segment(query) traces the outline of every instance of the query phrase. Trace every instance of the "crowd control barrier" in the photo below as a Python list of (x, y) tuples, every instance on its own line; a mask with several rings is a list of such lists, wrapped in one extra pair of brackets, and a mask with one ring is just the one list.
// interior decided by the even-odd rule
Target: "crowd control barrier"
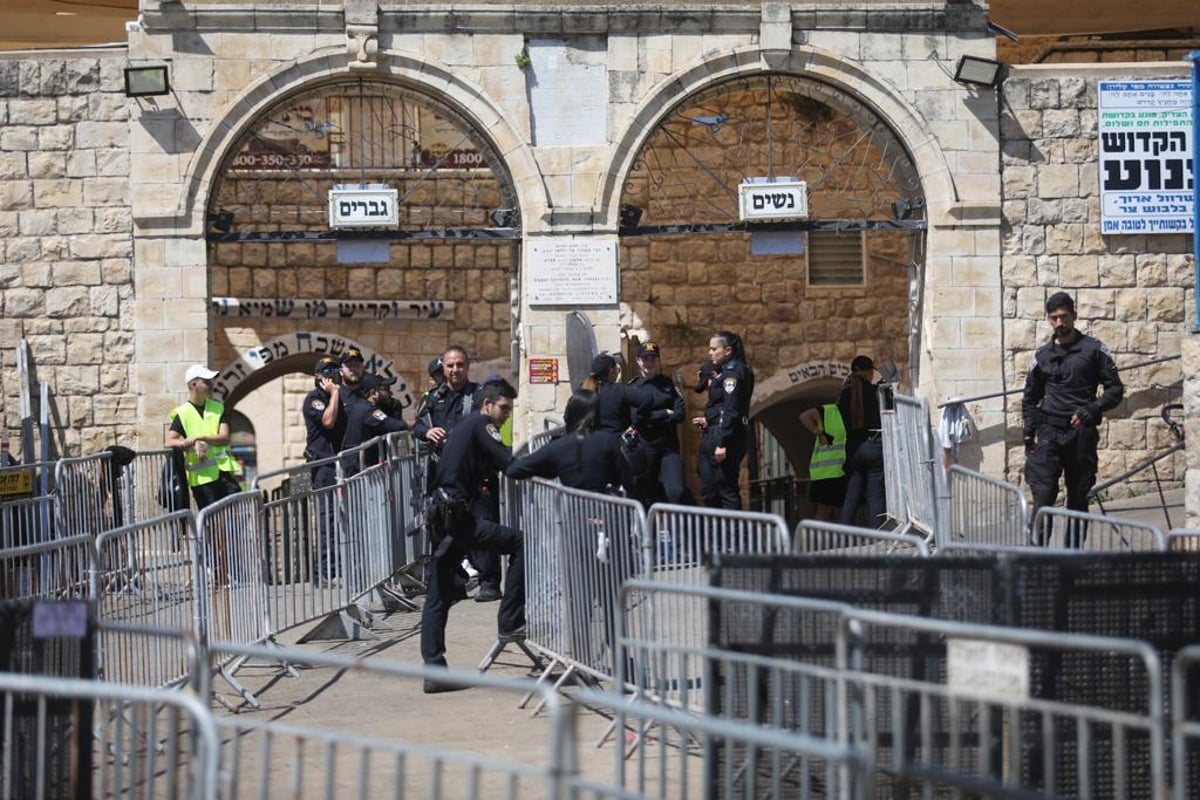
[(185, 693), (70, 679), (0, 673), (0, 774), (4, 777), (0, 797), (27, 800), (54, 800), (67, 797), (216, 799), (218, 745), (216, 722), (207, 708), (196, 698)]
[(1109, 552), (1133, 552), (1162, 551), (1167, 549), (1166, 537), (1155, 525), (1123, 518), (1075, 511), (1054, 507), (1042, 507), (1036, 514), (1031, 527), (1031, 543), (1051, 549)]
[[(101, 624), (99, 673), (106, 681), (150, 687), (167, 687), (187, 681), (192, 671), (194, 657), (186, 636), (197, 640), (203, 633), (198, 627), (201, 598), (199, 592), (209, 584), (206, 574), (196, 566), (203, 563), (191, 513), (182, 511), (101, 534), (96, 540), (96, 566), (91, 575), (91, 596), (98, 600), (98, 614)], [(148, 626), (177, 632), (179, 637), (147, 636), (137, 631)]]
[(796, 527), (793, 536), (793, 553), (821, 553), (833, 555), (893, 554), (929, 557), (929, 550), (924, 538), (910, 534), (876, 530), (813, 520), (802, 520)]
[(902, 533), (914, 529), (926, 537), (932, 537), (944, 526), (939, 503), (939, 487), (944, 485), (940, 457), (929, 421), (927, 400), (894, 393), (891, 386), (881, 386), (879, 393), (886, 482), (885, 486), (888, 516), (895, 521)]
[(950, 512), (948, 530), (939, 530), (936, 534), (936, 543), (939, 549), (952, 543), (964, 543), (1011, 546), (1023, 546), (1029, 544), (1029, 520), (1028, 501), (1020, 487), (994, 479), (959, 465), (951, 465), (948, 477)]

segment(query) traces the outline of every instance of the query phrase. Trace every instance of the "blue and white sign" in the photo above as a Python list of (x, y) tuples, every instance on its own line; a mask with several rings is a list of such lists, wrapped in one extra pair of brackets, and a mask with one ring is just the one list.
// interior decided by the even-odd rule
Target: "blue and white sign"
[(1098, 93), (1098, 118), (1102, 234), (1134, 234), (1189, 233), (1193, 228), (1194, 180), (1192, 172), (1191, 111), (1191, 83), (1184, 81), (1100, 81)]
[(748, 178), (739, 184), (740, 218), (744, 221), (802, 219), (808, 217), (808, 200), (806, 183), (792, 178), (780, 178), (773, 180), (766, 178)]
[(361, 188), (349, 188), (335, 187), (329, 191), (328, 199), (330, 227), (335, 228), (378, 227), (394, 226), (398, 224), (398, 191), (384, 187), (372, 186)]

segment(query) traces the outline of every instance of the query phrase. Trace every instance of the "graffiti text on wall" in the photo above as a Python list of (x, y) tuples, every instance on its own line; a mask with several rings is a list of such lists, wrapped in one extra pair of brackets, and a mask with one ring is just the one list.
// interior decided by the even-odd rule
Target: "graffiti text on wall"
[(453, 320), (455, 303), (451, 301), (429, 300), (350, 300), (316, 299), (299, 300), (287, 299), (259, 299), (224, 297), (213, 297), (212, 309), (218, 317), (276, 317), (294, 319), (324, 319), (383, 320), (406, 319)]
[(1186, 233), (1193, 228), (1194, 177), (1192, 173), (1191, 112), (1190, 82), (1184, 81), (1100, 81), (1098, 118), (1102, 233), (1109, 234)]

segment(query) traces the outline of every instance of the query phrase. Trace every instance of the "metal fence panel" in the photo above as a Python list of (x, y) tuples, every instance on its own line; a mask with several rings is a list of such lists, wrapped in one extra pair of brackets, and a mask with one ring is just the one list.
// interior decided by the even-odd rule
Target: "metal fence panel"
[(6, 501), (0, 504), (0, 548), (14, 548), (53, 541), (56, 537), (55, 495), (51, 494)]
[[(107, 681), (154, 687), (166, 687), (187, 681), (194, 660), (184, 634), (199, 639), (196, 568), (200, 555), (191, 512), (183, 511), (101, 534), (96, 540), (97, 564), (92, 577), (92, 596), (97, 599), (100, 622), (106, 623), (100, 634), (100, 675)], [(140, 626), (150, 626), (179, 632), (181, 638), (147, 637), (133, 629)]]
[(1037, 541), (1033, 543), (1055, 550), (1095, 551), (1106, 552), (1133, 552), (1162, 551), (1167, 549), (1166, 537), (1155, 525), (1134, 520), (1111, 516), (1087, 513), (1052, 507), (1043, 507), (1036, 513), (1031, 529)]
[(263, 537), (260, 522), (262, 518), (262, 498), (258, 492), (252, 491), (225, 497), (202, 510), (196, 520), (197, 539), (196, 584), (200, 588), (197, 598), (200, 614), (201, 642), (218, 640), (250, 644), (266, 640), (273, 632), (266, 595), (267, 589), (264, 573)]
[(93, 541), (90, 536), (79, 535), (48, 542), (0, 550), (0, 599), (8, 600), (41, 598), (56, 599), (89, 597), (91, 567), (93, 560)]
[(0, 775), (4, 776), (0, 797), (33, 800), (70, 797), (157, 798), (190, 798), (206, 800), (215, 796), (219, 747), (216, 727), (209, 711), (195, 697), (184, 693), (50, 677), (0, 674)]
[(936, 537), (938, 548), (953, 542), (1018, 546), (1029, 544), (1028, 502), (1024, 493), (1019, 487), (987, 476), (954, 464), (949, 471), (950, 518), (949, 531), (938, 531)]
[(523, 556), (525, 564), (527, 637), (526, 642), (563, 663), (574, 657), (564, 592), (565, 560), (568, 552), (567, 533), (561, 522), (560, 485), (543, 480), (515, 481), (504, 479), (505, 493), (509, 499), (507, 522), (523, 532)]
[(793, 553), (820, 553), (830, 555), (905, 555), (928, 557), (929, 551), (924, 538), (910, 534), (861, 528), (816, 520), (804, 520), (797, 524), (793, 537)]
[(938, 482), (941, 465), (929, 420), (928, 404), (925, 399), (893, 393), (890, 387), (883, 386), (879, 392), (884, 453), (888, 515), (898, 523), (903, 531), (913, 526), (926, 535), (933, 536), (941, 525), (938, 503)]

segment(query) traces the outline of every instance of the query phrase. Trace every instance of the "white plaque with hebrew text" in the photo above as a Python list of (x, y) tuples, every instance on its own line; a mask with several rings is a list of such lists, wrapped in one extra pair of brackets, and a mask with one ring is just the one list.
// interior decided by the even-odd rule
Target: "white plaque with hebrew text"
[(527, 291), (531, 306), (566, 306), (611, 305), (618, 303), (618, 270), (616, 240), (556, 239), (534, 240), (529, 246)]

